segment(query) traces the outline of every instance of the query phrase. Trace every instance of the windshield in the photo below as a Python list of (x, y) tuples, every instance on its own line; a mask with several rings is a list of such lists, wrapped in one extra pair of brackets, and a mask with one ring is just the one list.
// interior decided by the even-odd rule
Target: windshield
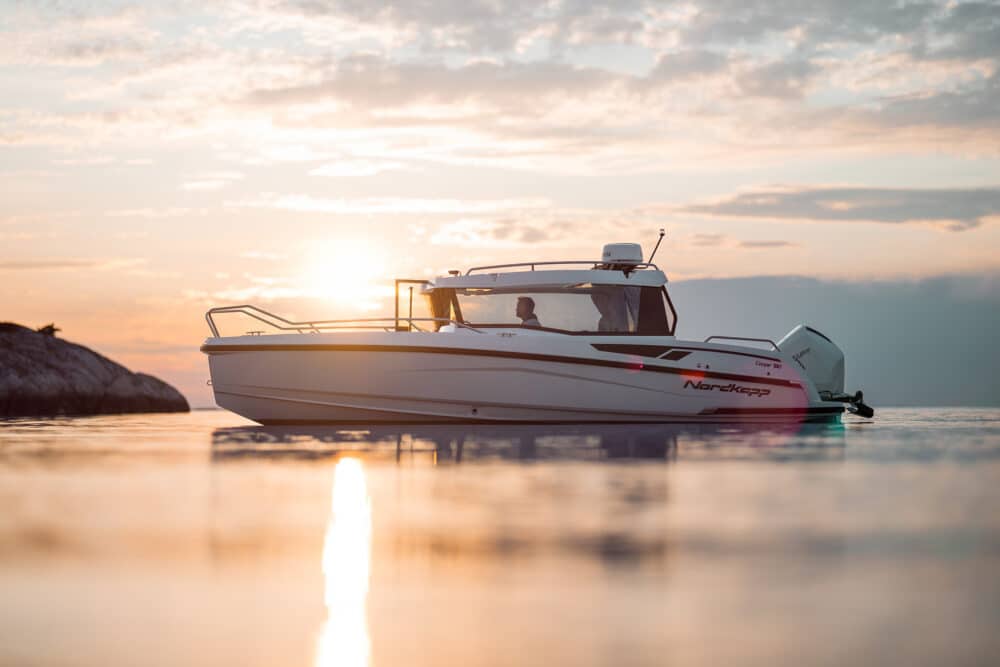
[(435, 301), (442, 305), (451, 302), (458, 319), (476, 327), (529, 327), (573, 333), (668, 335), (673, 333), (673, 310), (662, 288), (633, 286), (591, 284), (587, 283), (560, 287), (483, 289), (435, 289)]

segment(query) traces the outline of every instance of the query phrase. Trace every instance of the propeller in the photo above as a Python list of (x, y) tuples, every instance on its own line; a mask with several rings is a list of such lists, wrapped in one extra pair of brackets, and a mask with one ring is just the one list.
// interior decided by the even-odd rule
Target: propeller
[(874, 409), (863, 402), (864, 397), (862, 391), (858, 390), (853, 397), (850, 397), (847, 409), (853, 414), (856, 414), (861, 417), (871, 419), (874, 415)]

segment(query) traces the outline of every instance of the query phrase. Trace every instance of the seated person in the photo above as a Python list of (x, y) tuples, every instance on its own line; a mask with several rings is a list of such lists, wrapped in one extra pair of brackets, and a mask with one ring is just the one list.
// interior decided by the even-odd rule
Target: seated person
[(627, 332), (631, 330), (629, 323), (629, 307), (625, 291), (622, 287), (607, 285), (594, 285), (591, 292), (591, 299), (600, 314), (598, 325), (598, 332)]
[(516, 316), (522, 320), (521, 326), (525, 327), (542, 327), (534, 312), (535, 304), (534, 300), (529, 297), (519, 297), (517, 301), (516, 310)]

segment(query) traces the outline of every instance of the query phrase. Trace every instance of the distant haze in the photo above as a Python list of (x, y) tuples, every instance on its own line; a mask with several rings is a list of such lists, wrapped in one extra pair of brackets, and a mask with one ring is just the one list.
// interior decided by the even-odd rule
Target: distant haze
[(1000, 329), (1000, 283), (997, 278), (944, 277), (908, 282), (835, 282), (789, 277), (686, 281), (671, 285), (671, 294), (679, 312), (678, 336), (700, 339), (713, 334), (731, 334), (778, 339), (799, 323), (809, 324), (831, 338), (846, 354), (847, 391), (863, 389), (870, 404), (901, 406), (1000, 406), (1000, 352), (997, 347), (997, 333)]

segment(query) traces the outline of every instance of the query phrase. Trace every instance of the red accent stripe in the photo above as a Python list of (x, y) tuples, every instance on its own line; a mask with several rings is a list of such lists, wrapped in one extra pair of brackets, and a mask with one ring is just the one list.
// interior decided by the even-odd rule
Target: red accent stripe
[[(511, 352), (490, 350), (460, 349), (429, 346), (393, 346), (330, 344), (296, 345), (265, 344), (243, 345), (207, 344), (200, 348), (205, 354), (243, 352), (276, 351), (305, 352), (325, 351), (346, 352), (407, 352), (507, 358), (636, 370), (634, 363), (543, 354)], [(802, 389), (802, 384), (782, 379), (705, 371), (692, 372), (691, 370), (657, 365), (644, 365), (640, 370), (646, 372), (656, 372), (677, 375), (690, 376), (737, 381)]]

